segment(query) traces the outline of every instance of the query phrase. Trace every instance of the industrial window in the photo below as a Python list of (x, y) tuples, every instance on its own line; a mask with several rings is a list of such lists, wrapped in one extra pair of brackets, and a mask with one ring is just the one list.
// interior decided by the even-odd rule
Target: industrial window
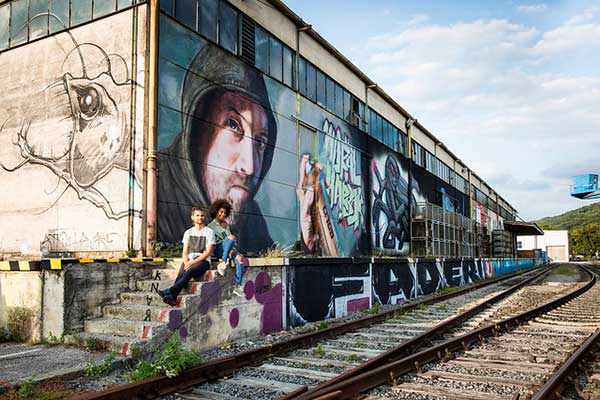
[[(106, 0), (104, 1), (94, 1), (93, 6), (93, 18), (98, 18), (102, 16), (106, 15), (116, 10), (116, 0)], [(178, 7), (182, 2), (177, 2)], [(184, 3), (189, 4), (192, 2), (190, 1)], [(191, 15), (195, 15), (195, 11), (194, 13)]]
[(269, 57), (269, 41), (268, 34), (262, 29), (256, 26), (255, 35), (255, 64), (257, 68), (266, 73), (268, 73)]
[[(175, 18), (190, 28), (196, 30), (197, 28), (196, 23), (196, 19), (197, 7), (196, 0), (187, 0), (185, 1), (176, 1), (175, 6)], [(93, 7), (96, 7), (97, 0), (96, 0)]]
[(316, 73), (317, 93), (317, 103), (322, 106), (325, 107), (326, 101), (326, 78), (324, 74), (319, 70), (318, 69)]
[(271, 36), (270, 37), (270, 52), (269, 56), (270, 64), (270, 69), (269, 74), (278, 80), (282, 82), (282, 72), (283, 68), (282, 63), (283, 63), (282, 56), (282, 44), (278, 40)]
[(358, 125), (353, 121), (351, 110), (352, 110), (353, 102), (350, 93), (342, 88), (343, 92), (343, 109), (342, 113), (343, 119), (344, 119), (348, 122), (354, 125)]
[(217, 42), (217, 34), (218, 0), (200, 0), (198, 4), (199, 10), (199, 32), (213, 42)]
[(365, 110), (365, 105), (364, 103), (357, 100), (356, 101), (358, 104), (358, 114), (360, 121), (360, 129), (364, 131), (366, 130), (366, 124), (365, 115), (366, 117)]
[(335, 87), (335, 114), (343, 117), (344, 113), (343, 94), (343, 88), (339, 85), (336, 82)]
[(222, 47), (234, 53), (237, 53), (238, 43), (238, 12), (225, 2), (221, 2), (220, 5), (219, 32), (219, 42)]
[(285, 46), (283, 48), (283, 82), (290, 87), (294, 87), (294, 66), (294, 62), (295, 56), (293, 51), (289, 47)]
[(298, 62), (298, 77), (299, 81), (298, 85), (298, 89), (300, 93), (307, 97), (306, 71), (306, 61), (302, 58), (300, 58)]
[(8, 47), (9, 43), (9, 28), (10, 8), (10, 4), (7, 4), (0, 6), (0, 50)]
[(132, 0), (118, 0), (118, 9), (122, 9), (127, 7), (131, 5), (132, 4)]
[(326, 108), (333, 113), (335, 113), (335, 93), (334, 89), (335, 85), (333, 80), (330, 78), (326, 76)]
[(77, 25), (87, 21), (91, 20), (92, 14), (92, 4), (91, 0), (71, 0), (71, 26)]
[(48, 35), (48, 0), (30, 0), (29, 21), (30, 36), (30, 40)]
[(65, 29), (69, 26), (69, 0), (50, 0), (50, 33), (53, 33)]
[(11, 46), (26, 42), (28, 37), (28, 27), (27, 23), (28, 15), (28, 1), (24, 0), (18, 0), (11, 3), (11, 19), (10, 30)]
[(175, 15), (174, 14), (174, 1), (176, 0), (161, 0), (160, 3), (160, 9), (167, 14), (171, 16)]
[(317, 87), (316, 68), (311, 64), (307, 62), (306, 72), (307, 76), (306, 83), (307, 87), (306, 94), (307, 92), (307, 97), (313, 101), (316, 101), (316, 85)]

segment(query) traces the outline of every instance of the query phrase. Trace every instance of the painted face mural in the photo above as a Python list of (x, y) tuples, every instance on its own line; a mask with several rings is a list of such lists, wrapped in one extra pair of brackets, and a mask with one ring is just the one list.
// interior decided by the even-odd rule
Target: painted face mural
[(189, 223), (186, 218), (191, 204), (207, 207), (217, 199), (226, 199), (232, 204), (231, 225), (239, 234), (241, 249), (257, 251), (274, 244), (259, 206), (254, 198), (265, 176), (269, 171), (277, 138), (277, 125), (273, 114), (269, 107), (269, 98), (263, 78), (258, 72), (238, 59), (213, 46), (203, 46), (193, 58), (183, 81), (181, 96), (181, 130), (168, 149), (161, 150), (170, 157), (159, 158), (159, 191), (161, 198), (159, 205), (159, 238), (168, 241), (177, 241)]

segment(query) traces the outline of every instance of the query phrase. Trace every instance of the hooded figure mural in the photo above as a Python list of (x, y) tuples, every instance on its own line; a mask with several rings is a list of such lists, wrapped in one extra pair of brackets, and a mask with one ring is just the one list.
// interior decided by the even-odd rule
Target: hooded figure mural
[(195, 55), (185, 75), (181, 97), (181, 130), (170, 146), (159, 151), (158, 213), (157, 218), (158, 240), (168, 242), (179, 242), (185, 230), (191, 226), (190, 213), (191, 206), (209, 207), (211, 203), (220, 198), (228, 200), (233, 207), (230, 223), (239, 240), (239, 250), (245, 252), (257, 252), (273, 244), (266, 222), (258, 205), (254, 198), (271, 166), (277, 138), (277, 127), (264, 80), (260, 73), (232, 55), (212, 45), (207, 45)]

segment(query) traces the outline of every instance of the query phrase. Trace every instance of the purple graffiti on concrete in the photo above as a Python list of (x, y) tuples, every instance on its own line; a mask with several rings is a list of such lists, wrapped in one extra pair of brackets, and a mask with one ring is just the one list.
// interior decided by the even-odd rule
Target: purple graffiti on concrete
[[(282, 297), (282, 285), (279, 283), (273, 287), (269, 275), (265, 272), (260, 272), (257, 276), (254, 282), (254, 294), (257, 302), (263, 305), (263, 311), (261, 315), (261, 333), (265, 334), (267, 333), (279, 331), (282, 329)], [(247, 295), (246, 289), (250, 289), (250, 286), (246, 285), (245, 290)]]
[(183, 326), (183, 316), (181, 310), (171, 310), (169, 313), (169, 319), (168, 326), (169, 330), (173, 331), (178, 330), (181, 338), (186, 338), (188, 333), (187, 328)]
[(237, 308), (235, 308), (231, 310), (229, 318), (229, 321), (232, 328), (236, 328), (238, 326), (239, 322), (239, 312)]
[(357, 299), (348, 301), (347, 305), (347, 309), (348, 313), (351, 313), (365, 310), (369, 308), (369, 298), (360, 298), (362, 299)]
[(218, 304), (221, 297), (221, 286), (218, 281), (213, 281), (204, 283), (201, 289), (200, 302), (198, 308), (200, 314), (207, 314), (210, 309)]
[(244, 286), (244, 291), (246, 300), (249, 300), (254, 296), (256, 289), (253, 281), (250, 280), (249, 282), (248, 280)]

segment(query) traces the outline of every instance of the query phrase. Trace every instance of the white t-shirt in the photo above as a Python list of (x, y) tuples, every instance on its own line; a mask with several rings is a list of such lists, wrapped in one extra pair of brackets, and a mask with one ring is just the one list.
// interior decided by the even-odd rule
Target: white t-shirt
[[(189, 260), (192, 260), (198, 257), (206, 250), (207, 244), (212, 244), (213, 246), (216, 244), (213, 230), (205, 226), (205, 227), (199, 230), (193, 227), (185, 231), (182, 241), (183, 245), (188, 244), (188, 252)], [(210, 257), (206, 259), (210, 264)]]

